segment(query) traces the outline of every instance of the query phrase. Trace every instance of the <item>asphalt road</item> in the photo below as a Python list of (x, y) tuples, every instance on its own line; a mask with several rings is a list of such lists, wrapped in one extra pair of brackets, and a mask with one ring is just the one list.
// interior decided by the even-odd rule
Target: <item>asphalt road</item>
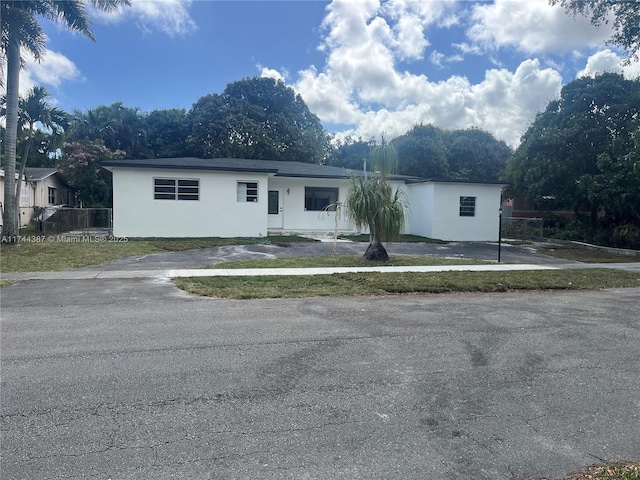
[(589, 292), (336, 298), (242, 301), (201, 298), (182, 293), (166, 280), (25, 281), (2, 289), (1, 360), (1, 478), (6, 479), (457, 479), (530, 479), (545, 476), (558, 478), (575, 469), (603, 461), (640, 459), (640, 288)]

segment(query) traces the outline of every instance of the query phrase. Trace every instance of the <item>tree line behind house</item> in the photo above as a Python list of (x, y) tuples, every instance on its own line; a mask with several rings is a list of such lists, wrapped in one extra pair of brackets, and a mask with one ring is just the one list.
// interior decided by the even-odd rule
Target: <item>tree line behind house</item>
[[(398, 155), (397, 173), (425, 178), (508, 182), (507, 197), (524, 196), (531, 205), (543, 212), (563, 210), (575, 212), (580, 222), (569, 223), (558, 218), (553, 226), (582, 239), (600, 235), (600, 241), (630, 246), (640, 244), (640, 80), (629, 80), (616, 73), (577, 79), (564, 87), (559, 99), (552, 100), (524, 134), (516, 152), (487, 132), (477, 129), (447, 130), (431, 125), (417, 124), (404, 134), (390, 140)], [(20, 131), (18, 149), (18, 171), (26, 158), (26, 167), (58, 167), (71, 183), (79, 189), (78, 200), (85, 206), (111, 206), (110, 175), (100, 168), (102, 162), (110, 160), (193, 156), (206, 158), (231, 157), (321, 163), (353, 169), (363, 169), (377, 140), (349, 137), (338, 139), (329, 134), (298, 94), (281, 82), (266, 78), (252, 78), (230, 83), (222, 93), (207, 95), (197, 100), (190, 110), (180, 109), (155, 110), (147, 113), (119, 102), (82, 111), (65, 112), (50, 105), (44, 88), (35, 87), (20, 102)], [(621, 232), (625, 233), (621, 242), (611, 238)]]
[[(376, 140), (350, 137), (337, 141), (325, 130), (317, 116), (310, 111), (301, 97), (283, 83), (266, 78), (252, 78), (231, 83), (221, 94), (210, 94), (199, 99), (189, 111), (182, 109), (155, 110), (148, 113), (118, 102), (108, 106), (102, 105), (83, 111), (63, 112), (49, 104), (45, 88), (35, 87), (20, 102), (21, 131), (19, 136), (17, 171), (26, 157), (27, 172), (29, 167), (58, 167), (73, 186), (79, 188), (79, 200), (85, 206), (109, 206), (111, 197), (108, 172), (101, 171), (100, 165), (107, 160), (188, 157), (215, 158), (248, 158), (262, 160), (295, 161), (324, 164), (362, 170)], [(429, 178), (452, 178), (485, 181), (497, 181), (512, 151), (505, 143), (494, 138), (490, 133), (475, 129), (448, 131), (429, 125), (419, 125), (392, 141), (400, 154), (399, 174)], [(57, 122), (51, 122), (52, 112), (56, 113)]]

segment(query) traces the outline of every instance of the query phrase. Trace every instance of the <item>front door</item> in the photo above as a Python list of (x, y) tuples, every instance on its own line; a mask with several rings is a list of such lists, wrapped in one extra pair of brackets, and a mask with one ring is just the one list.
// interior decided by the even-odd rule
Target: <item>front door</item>
[(277, 229), (283, 229), (283, 200), (282, 189), (274, 189), (268, 191), (268, 228)]

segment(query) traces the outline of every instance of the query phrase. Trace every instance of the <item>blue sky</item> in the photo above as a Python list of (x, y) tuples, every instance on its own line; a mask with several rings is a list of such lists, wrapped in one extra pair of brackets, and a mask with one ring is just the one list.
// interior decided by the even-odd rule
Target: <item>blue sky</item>
[(621, 68), (622, 53), (604, 43), (611, 33), (606, 27), (595, 29), (585, 19), (568, 17), (561, 8), (549, 6), (547, 0), (502, 0), (488, 1), (424, 0), (244, 1), (132, 0), (133, 5), (109, 16), (95, 12), (91, 14), (96, 43), (49, 23), (42, 22), (49, 39), (43, 62), (30, 62), (20, 81), (22, 92), (34, 84), (46, 86), (54, 102), (64, 110), (87, 109), (119, 101), (146, 112), (168, 108), (189, 108), (203, 95), (221, 92), (229, 82), (255, 76), (279, 78), (299, 93), (331, 133), (365, 138), (400, 135), (417, 123), (432, 123), (447, 129), (479, 127), (515, 146), (537, 112), (558, 95), (562, 85), (582, 75), (592, 75), (601, 71), (619, 71), (632, 78), (640, 73), (638, 64)]

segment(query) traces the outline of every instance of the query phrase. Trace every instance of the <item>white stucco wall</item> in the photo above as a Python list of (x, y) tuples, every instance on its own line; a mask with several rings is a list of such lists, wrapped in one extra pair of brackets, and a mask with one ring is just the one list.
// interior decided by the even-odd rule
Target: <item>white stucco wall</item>
[[(335, 228), (335, 212), (305, 211), (305, 187), (315, 187), (338, 188), (338, 201), (344, 203), (347, 194), (349, 182), (345, 179), (325, 179), (278, 177), (270, 177), (269, 182), (269, 189), (281, 188), (283, 193), (283, 231), (313, 232), (333, 232)], [(338, 229), (342, 232), (353, 232), (354, 228), (343, 211), (338, 221)]]
[(404, 186), (409, 206), (408, 212), (406, 212), (405, 233), (433, 238), (433, 227), (432, 223), (433, 219), (434, 191), (434, 183), (414, 184)]
[[(116, 168), (112, 168), (114, 201), (113, 210), (114, 225), (113, 232), (115, 236), (138, 237), (254, 237), (267, 235), (267, 197), (268, 185), (267, 174), (263, 173), (248, 174), (232, 172), (219, 172), (191, 170)], [(200, 197), (198, 201), (162, 200), (154, 200), (154, 178), (200, 179)], [(237, 202), (237, 185), (239, 181), (258, 183), (258, 202)]]
[[(444, 240), (459, 241), (497, 241), (498, 235), (501, 185), (492, 184), (450, 183), (426, 182), (408, 185), (409, 195), (411, 203), (411, 220), (408, 233)], [(474, 217), (462, 217), (459, 212), (461, 196), (476, 197), (475, 212)]]

